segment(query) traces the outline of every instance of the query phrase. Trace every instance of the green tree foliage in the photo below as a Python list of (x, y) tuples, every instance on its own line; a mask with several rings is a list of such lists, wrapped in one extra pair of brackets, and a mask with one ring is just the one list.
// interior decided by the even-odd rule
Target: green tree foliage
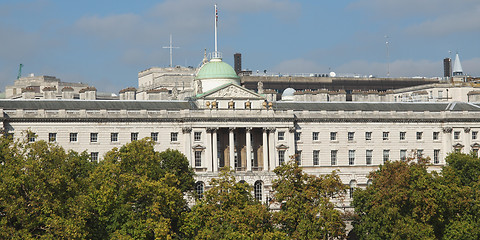
[[(137, 239), (168, 239), (176, 237), (181, 224), (180, 219), (181, 214), (187, 207), (183, 194), (193, 186), (193, 172), (188, 166), (188, 162), (184, 156), (177, 151), (169, 150), (160, 154), (154, 150), (154, 143), (150, 140), (144, 139), (127, 144), (119, 149), (114, 149), (107, 153), (104, 159), (95, 170), (91, 176), (89, 192), (90, 208), (91, 214), (88, 223), (92, 238), (101, 239), (114, 238)], [(180, 183), (179, 179), (185, 181)]]
[(338, 175), (334, 172), (330, 174), (318, 177), (304, 173), (292, 159), (286, 164), (277, 167), (274, 171), (278, 177), (273, 184), (273, 189), (275, 192), (275, 200), (280, 206), (280, 210), (273, 213), (274, 224), (279, 227), (281, 231), (285, 233), (292, 239), (333, 239), (345, 237), (345, 225), (343, 221), (341, 212), (335, 209), (333, 204), (330, 198), (335, 197), (334, 201), (342, 199), (346, 188), (342, 183)]
[(15, 142), (10, 138), (0, 137), (1, 150), (0, 165), (0, 239), (30, 239), (34, 238), (57, 239), (82, 239), (86, 237), (87, 233), (85, 226), (87, 212), (84, 207), (86, 190), (86, 182), (90, 173), (94, 168), (94, 163), (89, 162), (86, 154), (78, 154), (74, 152), (67, 153), (59, 146), (41, 141), (33, 143)]
[(210, 183), (211, 187), (204, 195), (202, 199), (197, 200), (197, 204), (193, 206), (192, 211), (184, 214), (185, 219), (185, 223), (182, 229), (187, 239), (286, 239), (284, 234), (272, 232), (273, 228), (270, 221), (270, 214), (266, 206), (255, 200), (250, 193), (252, 189), (248, 184), (241, 182), (237, 182), (231, 171), (224, 169), (220, 174), (219, 178), (213, 178)]

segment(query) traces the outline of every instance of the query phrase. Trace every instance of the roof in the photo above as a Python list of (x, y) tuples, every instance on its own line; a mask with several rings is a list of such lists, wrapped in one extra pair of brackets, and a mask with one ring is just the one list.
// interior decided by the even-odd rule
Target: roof
[(112, 100), (0, 100), (0, 109), (37, 109), (54, 110), (58, 109), (73, 110), (79, 110), (81, 109), (92, 110), (111, 109), (118, 110), (122, 109), (127, 110), (170, 110), (193, 109), (198, 109), (194, 102), (184, 101), (151, 101), (153, 100), (143, 101), (136, 100), (132, 101)]
[(239, 79), (239, 77), (231, 66), (220, 59), (212, 59), (211, 61), (203, 65), (197, 74), (195, 78), (195, 79), (199, 80), (204, 79)]
[(299, 110), (318, 111), (370, 111), (406, 111), (421, 112), (428, 111), (432, 112), (453, 111), (480, 111), (480, 105), (476, 104), (460, 102), (446, 103), (393, 103), (395, 102), (390, 103), (358, 102), (277, 102), (273, 104), (275, 110), (294, 110), (301, 111)]

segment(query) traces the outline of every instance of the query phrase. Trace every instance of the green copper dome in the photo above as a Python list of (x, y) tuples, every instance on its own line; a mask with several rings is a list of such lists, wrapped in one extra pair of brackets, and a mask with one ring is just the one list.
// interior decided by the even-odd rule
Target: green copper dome
[(195, 78), (196, 80), (211, 79), (239, 79), (238, 75), (236, 73), (232, 67), (228, 64), (224, 62), (219, 59), (212, 59), (211, 61), (202, 66)]

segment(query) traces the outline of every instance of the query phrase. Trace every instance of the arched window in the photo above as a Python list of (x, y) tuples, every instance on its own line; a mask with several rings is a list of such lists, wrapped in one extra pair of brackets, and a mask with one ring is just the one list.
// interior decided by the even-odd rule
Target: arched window
[(254, 195), (255, 199), (259, 200), (257, 201), (262, 201), (262, 190), (263, 186), (261, 185), (263, 185), (261, 181), (256, 181), (254, 185)]
[(371, 186), (373, 182), (372, 179), (369, 179), (367, 182), (367, 186)]
[(350, 187), (350, 198), (353, 198), (353, 194), (354, 190), (357, 186), (357, 184), (356, 180), (351, 180), (349, 185)]
[(195, 192), (198, 199), (202, 199), (203, 198), (204, 188), (204, 183), (200, 181), (195, 184)]

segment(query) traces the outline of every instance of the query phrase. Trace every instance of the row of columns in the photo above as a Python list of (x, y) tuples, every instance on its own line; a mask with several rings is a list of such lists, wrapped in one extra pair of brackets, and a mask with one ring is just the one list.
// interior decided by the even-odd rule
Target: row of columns
[[(263, 167), (263, 171), (272, 171), (278, 164), (278, 154), (276, 146), (278, 141), (275, 134), (277, 129), (273, 127), (271, 128), (262, 128), (262, 143)], [(205, 161), (203, 161), (202, 166), (204, 168), (209, 172), (217, 172), (219, 167), (217, 136), (217, 132), (219, 128), (206, 128), (205, 156)], [(186, 126), (183, 130), (185, 138), (185, 150), (186, 156), (190, 161), (191, 166), (195, 168), (195, 162), (194, 155), (192, 156), (194, 150), (192, 144), (192, 128)], [(252, 145), (251, 138), (253, 127), (245, 127), (246, 151), (246, 171), (252, 171)], [(238, 128), (230, 127), (228, 133), (229, 157), (230, 168), (235, 169), (235, 147), (234, 131)], [(285, 137), (285, 142), (287, 147), (285, 156), (294, 155), (295, 153), (295, 129), (291, 127)], [(240, 162), (240, 154), (237, 154), (237, 161)]]

